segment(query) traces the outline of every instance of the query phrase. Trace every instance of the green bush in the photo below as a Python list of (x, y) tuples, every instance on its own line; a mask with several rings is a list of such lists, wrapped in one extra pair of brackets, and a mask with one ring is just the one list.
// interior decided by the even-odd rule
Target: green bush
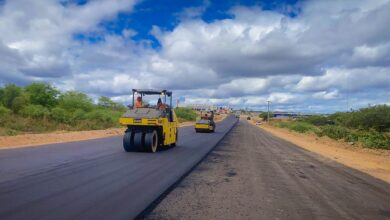
[(95, 105), (90, 97), (84, 93), (73, 91), (62, 93), (55, 88), (48, 84), (42, 83), (33, 83), (23, 88), (10, 84), (0, 88), (0, 135), (11, 135), (20, 132), (43, 132), (55, 130), (75, 130), (98, 129), (119, 126), (118, 119), (126, 110), (125, 106), (119, 103), (114, 102), (108, 97), (100, 97), (98, 105)]
[(60, 92), (49, 84), (41, 83), (33, 83), (25, 87), (25, 90), (28, 94), (30, 98), (31, 103), (36, 105), (40, 105), (46, 107), (52, 107), (56, 105), (58, 101), (58, 96)]
[(44, 107), (40, 105), (27, 105), (29, 106), (24, 107), (21, 113), (22, 113), (22, 115), (27, 117), (34, 118), (36, 119), (43, 118), (49, 115), (49, 111)]
[(0, 105), (0, 127), (5, 127), (10, 120), (11, 118), (11, 110), (9, 110), (9, 109), (5, 107)]
[(175, 112), (180, 122), (185, 121), (195, 121), (197, 117), (197, 115), (195, 111), (190, 108), (186, 108), (180, 107), (182, 108), (177, 108), (176, 107)]
[(61, 95), (59, 99), (59, 107), (60, 107), (68, 111), (73, 112), (77, 110), (78, 109), (80, 109), (87, 112), (91, 111), (94, 107), (94, 105), (91, 99), (85, 94), (80, 92), (74, 91), (70, 91)]
[(362, 134), (358, 137), (359, 142), (361, 142), (365, 147), (372, 148), (379, 148), (386, 149), (390, 150), (390, 137), (387, 135), (373, 130), (369, 131)]
[(309, 131), (314, 131), (315, 129), (316, 128), (312, 125), (308, 123), (302, 122), (294, 122), (296, 123), (292, 123), (289, 127), (289, 129), (300, 133), (305, 133)]
[(70, 121), (71, 115), (64, 109), (60, 107), (56, 107), (52, 109), (50, 113), (50, 118), (54, 121), (58, 123), (66, 123)]
[(321, 130), (322, 134), (327, 136), (333, 139), (338, 140), (347, 138), (351, 133), (347, 128), (339, 126), (333, 126), (329, 125), (321, 128)]
[(22, 89), (14, 84), (7, 84), (2, 90), (2, 101), (5, 107), (12, 109), (12, 105), (15, 98), (21, 95), (22, 95)]
[[(263, 112), (259, 114), (259, 118), (262, 118), (264, 122), (265, 121), (266, 121), (268, 117), (268, 112)], [(269, 114), (271, 119), (273, 117), (273, 113), (271, 112)]]
[(71, 119), (72, 123), (78, 123), (76, 122), (81, 121), (87, 119), (87, 115), (85, 111), (81, 109), (79, 109), (75, 110), (72, 114)]
[(290, 121), (288, 122), (280, 122), (276, 123), (277, 126), (283, 128), (287, 128), (290, 130), (295, 131), (301, 133), (305, 133), (310, 131), (315, 132), (318, 130), (316, 127), (310, 124), (305, 122), (294, 121)]
[(11, 109), (10, 111), (9, 109), (5, 107), (0, 105), (0, 117), (6, 117), (11, 113)]
[(372, 106), (374, 107), (363, 108), (357, 111), (353, 112), (335, 113), (329, 117), (335, 120), (337, 124), (350, 128), (362, 130), (368, 130), (373, 129), (377, 131), (382, 132), (390, 131), (390, 106), (384, 105)]
[(92, 120), (103, 123), (108, 123), (112, 122), (111, 115), (106, 111), (98, 109), (99, 110), (94, 110), (88, 113), (87, 114), (87, 119)]
[(283, 128), (288, 128), (289, 126), (289, 122), (277, 122), (274, 124), (278, 127)]
[(22, 96), (15, 97), (12, 102), (11, 108), (13, 112), (18, 113), (26, 106), (29, 104), (29, 101), (27, 96), (25, 95), (20, 95)]
[(310, 116), (303, 119), (302, 120), (313, 125), (318, 126), (331, 125), (336, 123), (333, 121), (328, 117), (323, 116), (319, 115), (312, 115), (314, 116)]

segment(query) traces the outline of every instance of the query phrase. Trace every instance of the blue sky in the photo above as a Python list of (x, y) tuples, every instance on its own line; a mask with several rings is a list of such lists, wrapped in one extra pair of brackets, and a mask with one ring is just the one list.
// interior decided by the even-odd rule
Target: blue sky
[[(216, 20), (231, 19), (232, 15), (229, 11), (232, 7), (239, 6), (253, 7), (256, 6), (260, 7), (264, 10), (277, 11), (284, 13), (289, 16), (296, 16), (297, 11), (295, 12), (287, 12), (282, 10), (287, 6), (291, 6), (299, 9), (298, 0), (292, 0), (257, 1), (251, 0), (212, 0), (208, 1), (202, 0), (189, 0), (183, 1), (163, 0), (157, 1), (147, 0), (135, 5), (133, 12), (123, 12), (118, 14), (116, 19), (105, 21), (100, 24), (107, 32), (120, 35), (124, 29), (133, 29), (137, 34), (131, 38), (136, 41), (141, 41), (148, 40), (152, 41), (152, 45), (155, 49), (161, 46), (156, 38), (150, 33), (153, 26), (157, 26), (167, 31), (172, 31), (180, 22), (180, 15), (185, 10), (191, 8), (200, 8), (204, 7), (204, 11), (199, 16), (202, 20), (209, 23)], [(77, 33), (74, 38), (81, 40), (88, 40), (92, 43), (103, 40), (103, 38), (95, 33), (91, 37), (90, 33)], [(87, 0), (74, 2), (81, 5), (88, 4)]]
[(179, 1), (95, 0), (91, 1), (51, 0), (28, 1), (16, 0), (0, 0), (0, 85), (11, 83), (22, 85), (37, 81), (50, 83), (62, 90), (79, 90), (87, 93), (94, 98), (105, 95), (121, 103), (128, 103), (131, 88), (165, 88), (173, 90), (176, 97), (185, 96), (187, 103), (208, 103), (218, 105), (265, 110), (267, 100), (272, 101), (273, 110), (309, 112), (333, 112), (359, 108), (375, 104), (390, 104), (390, 30), (385, 28), (390, 26), (390, 0), (298, 1), (245, 1), (199, 0)]

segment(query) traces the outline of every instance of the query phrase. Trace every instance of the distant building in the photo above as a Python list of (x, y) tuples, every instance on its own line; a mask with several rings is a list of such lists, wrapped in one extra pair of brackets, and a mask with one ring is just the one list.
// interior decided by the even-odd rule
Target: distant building
[(314, 115), (318, 115), (316, 114), (304, 113), (288, 112), (275, 112), (271, 115), (275, 118), (281, 118), (279, 119), (287, 118), (291, 118), (306, 117)]
[(275, 118), (295, 118), (299, 116), (299, 114), (297, 113), (281, 112), (276, 112), (278, 113), (274, 113), (271, 115)]
[(185, 107), (190, 108), (197, 111), (213, 111), (218, 109), (219, 108), (215, 106), (210, 104), (192, 104), (180, 103), (179, 102), (178, 107)]

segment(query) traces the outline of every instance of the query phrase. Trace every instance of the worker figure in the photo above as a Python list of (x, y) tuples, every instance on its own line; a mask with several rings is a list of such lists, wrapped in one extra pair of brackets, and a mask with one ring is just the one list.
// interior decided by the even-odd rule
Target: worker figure
[(162, 104), (162, 102), (161, 98), (158, 98), (157, 105), (157, 109), (159, 109)]
[(142, 97), (140, 96), (138, 97), (137, 98), (135, 103), (135, 107), (138, 108), (142, 108)]
[(159, 97), (157, 104), (157, 109), (160, 110), (166, 110), (167, 107), (166, 104), (162, 103), (161, 97), (160, 99)]
[(213, 120), (214, 118), (214, 113), (215, 112), (211, 111), (211, 115), (209, 116), (209, 120)]

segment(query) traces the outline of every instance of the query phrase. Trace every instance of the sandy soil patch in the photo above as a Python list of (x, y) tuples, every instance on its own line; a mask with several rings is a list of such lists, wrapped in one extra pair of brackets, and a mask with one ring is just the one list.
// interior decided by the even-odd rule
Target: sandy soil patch
[[(339, 141), (336, 141), (327, 137), (318, 137), (314, 134), (304, 134), (293, 132), (283, 128), (278, 128), (264, 123), (258, 126), (258, 127), (278, 137), (286, 140), (305, 149), (319, 154), (325, 157), (336, 161), (352, 168), (359, 170), (384, 181), (390, 183), (390, 151), (384, 150), (369, 149), (358, 146), (351, 145), (347, 143)], [(252, 124), (256, 123), (252, 119)]]

